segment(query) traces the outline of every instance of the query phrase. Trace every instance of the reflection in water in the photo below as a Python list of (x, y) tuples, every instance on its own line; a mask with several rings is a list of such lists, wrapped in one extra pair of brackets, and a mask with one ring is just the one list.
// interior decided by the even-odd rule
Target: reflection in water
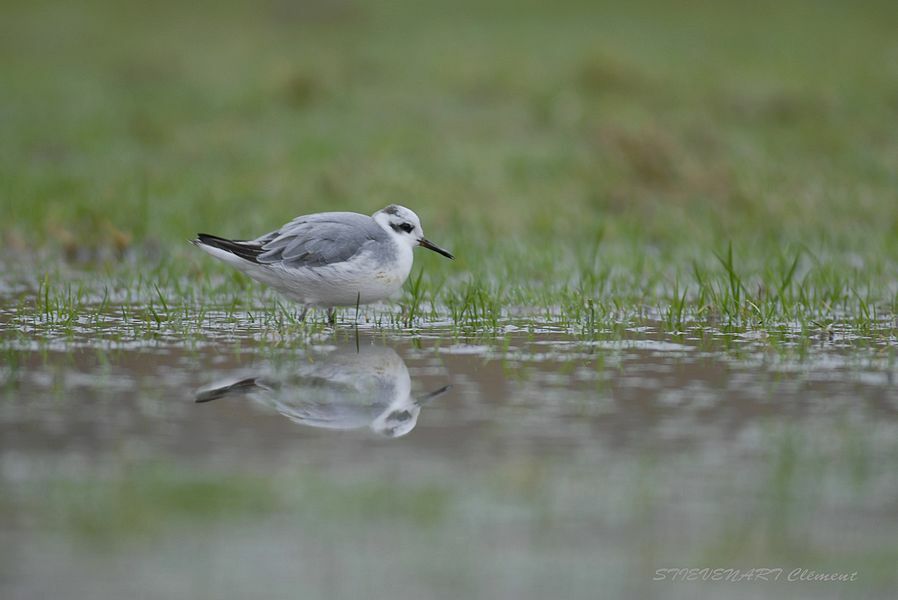
[(392, 438), (403, 436), (415, 427), (423, 403), (447, 391), (448, 385), (419, 398), (412, 398), (410, 376), (404, 360), (391, 348), (379, 346), (357, 348), (353, 346), (339, 348), (323, 353), (310, 355), (283, 376), (255, 376), (225, 383), (219, 382), (203, 387), (196, 392), (196, 403), (207, 402), (230, 396), (248, 396), (260, 404), (274, 409), (298, 424), (321, 428), (347, 430), (368, 427), (377, 433)]

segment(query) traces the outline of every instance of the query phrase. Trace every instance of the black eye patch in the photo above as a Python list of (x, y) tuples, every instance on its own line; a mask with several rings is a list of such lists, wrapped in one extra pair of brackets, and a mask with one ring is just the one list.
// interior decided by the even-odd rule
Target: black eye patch
[(402, 231), (406, 233), (410, 233), (413, 231), (414, 227), (412, 224), (406, 222), (399, 224), (391, 224), (391, 227), (396, 231)]
[(410, 412), (406, 410), (402, 411), (393, 412), (390, 416), (391, 420), (395, 420), (400, 422), (404, 422), (410, 419), (412, 416)]

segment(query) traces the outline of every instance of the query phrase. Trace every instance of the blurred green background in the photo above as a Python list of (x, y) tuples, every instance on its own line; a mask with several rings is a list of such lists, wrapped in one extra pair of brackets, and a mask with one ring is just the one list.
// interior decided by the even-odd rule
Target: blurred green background
[(402, 203), (418, 211), (431, 238), (459, 243), (486, 235), (546, 249), (545, 236), (556, 235), (561, 245), (602, 234), (608, 240), (700, 253), (730, 240), (763, 245), (794, 242), (869, 255), (898, 256), (898, 3), (884, 1), (638, 2), (287, 2), (5, 2), (0, 27), (0, 230), (11, 252), (112, 247), (142, 250), (171, 242), (174, 254), (190, 252), (181, 242), (200, 230), (241, 238), (272, 229), (300, 213), (330, 209), (371, 212), (389, 203)]

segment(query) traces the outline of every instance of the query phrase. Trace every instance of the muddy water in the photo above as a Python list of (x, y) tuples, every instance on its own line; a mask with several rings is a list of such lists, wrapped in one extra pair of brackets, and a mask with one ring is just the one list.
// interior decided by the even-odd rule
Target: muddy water
[[(584, 339), (548, 328), (529, 334), (510, 326), (500, 338), (466, 339), (435, 328), (413, 334), (343, 328), (306, 339), (260, 339), (249, 325), (199, 331), (180, 343), (176, 335), (113, 340), (78, 328), (63, 334), (29, 327), (7, 315), (3, 322), (4, 361), (0, 402), (0, 598), (361, 598), (502, 598), (889, 597), (898, 581), (898, 384), (890, 345), (835, 338), (772, 345), (754, 335), (696, 331), (680, 336), (662, 335), (654, 325)], [(771, 569), (736, 581), (674, 581), (672, 569)], [(846, 582), (789, 581), (812, 576), (795, 568), (852, 577)]]

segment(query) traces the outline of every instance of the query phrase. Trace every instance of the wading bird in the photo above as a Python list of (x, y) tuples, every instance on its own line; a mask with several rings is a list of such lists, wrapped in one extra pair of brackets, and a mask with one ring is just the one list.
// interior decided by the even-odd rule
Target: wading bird
[(268, 285), (304, 307), (301, 314), (303, 319), (309, 307), (327, 308), (330, 323), (335, 323), (335, 307), (367, 304), (388, 298), (398, 292), (410, 273), (413, 262), (413, 248), (420, 245), (453, 260), (454, 255), (425, 239), (419, 217), (410, 209), (397, 205), (390, 205), (370, 216), (349, 212), (328, 212), (299, 216), (279, 229), (252, 240), (232, 240), (200, 233), (192, 243), (216, 258), (231, 265), (255, 280)]

